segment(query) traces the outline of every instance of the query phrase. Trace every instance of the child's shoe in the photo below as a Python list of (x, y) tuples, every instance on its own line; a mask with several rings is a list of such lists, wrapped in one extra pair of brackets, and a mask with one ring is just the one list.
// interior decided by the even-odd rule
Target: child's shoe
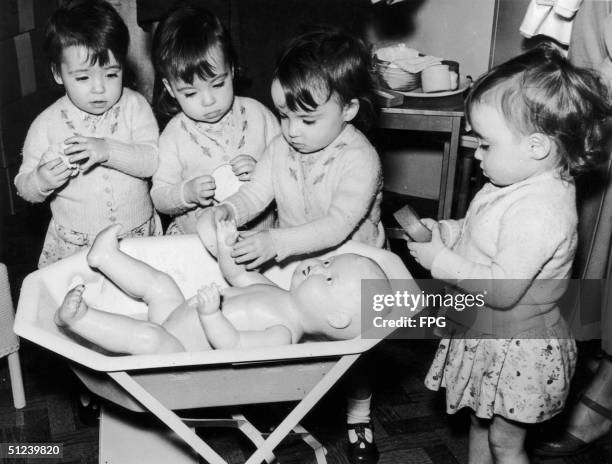
[(371, 422), (362, 423), (347, 424), (348, 437), (349, 441), (348, 448), (348, 455), (349, 459), (352, 464), (375, 464), (378, 462), (379, 454), (377, 447), (374, 441), (373, 432), (373, 426)]

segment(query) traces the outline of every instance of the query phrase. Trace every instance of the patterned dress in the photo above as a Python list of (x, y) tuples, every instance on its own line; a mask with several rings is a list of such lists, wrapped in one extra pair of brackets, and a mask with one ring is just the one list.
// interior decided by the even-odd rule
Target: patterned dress
[[(548, 419), (561, 411), (567, 398), (576, 363), (576, 345), (559, 311), (558, 302), (567, 286), (577, 242), (577, 221), (574, 184), (554, 172), (547, 172), (506, 187), (499, 187), (488, 184), (475, 196), (463, 220), (446, 222), (449, 227), (448, 247), (434, 258), (431, 270), (433, 276), (469, 291), (469, 286), (491, 283), (488, 304), (472, 313), (457, 310), (445, 316), (455, 324), (452, 336), (442, 339), (424, 384), (432, 390), (446, 389), (447, 412), (452, 414), (465, 407), (472, 409), (478, 418), (491, 418), (495, 415), (523, 423), (537, 423)], [(504, 279), (511, 284), (522, 280), (527, 287), (524, 293), (517, 294), (515, 285), (504, 285)]]

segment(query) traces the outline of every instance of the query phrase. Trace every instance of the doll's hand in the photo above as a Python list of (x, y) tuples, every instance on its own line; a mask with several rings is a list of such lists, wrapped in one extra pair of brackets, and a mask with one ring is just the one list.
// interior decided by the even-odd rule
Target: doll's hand
[(67, 139), (63, 142), (68, 146), (64, 151), (64, 155), (66, 155), (71, 163), (77, 163), (84, 160), (87, 160), (80, 165), (80, 170), (84, 173), (96, 165), (106, 162), (110, 156), (110, 148), (108, 142), (103, 138), (79, 136), (75, 136)]
[(242, 154), (237, 156), (230, 160), (230, 164), (232, 168), (233, 173), (242, 181), (247, 181), (251, 179), (252, 174), (255, 169), (256, 165), (256, 161), (251, 155)]
[(253, 231), (241, 232), (241, 239), (234, 246), (231, 255), (237, 264), (251, 262), (244, 267), (248, 270), (253, 270), (276, 256), (275, 248), (269, 230), (263, 231)]
[(36, 174), (38, 179), (39, 187), (42, 192), (50, 192), (64, 185), (70, 178), (72, 170), (68, 168), (61, 158), (56, 158), (39, 165), (36, 170)]
[(407, 246), (410, 251), (410, 253), (420, 265), (429, 270), (431, 269), (434, 259), (442, 250), (446, 248), (440, 236), (440, 231), (436, 222), (432, 229), (432, 238), (430, 242), (422, 243), (412, 242), (408, 242)]
[(212, 204), (216, 186), (213, 176), (207, 175), (201, 175), (203, 176), (196, 177), (186, 182), (184, 186), (184, 195), (186, 203), (194, 203), (203, 206), (208, 206)]

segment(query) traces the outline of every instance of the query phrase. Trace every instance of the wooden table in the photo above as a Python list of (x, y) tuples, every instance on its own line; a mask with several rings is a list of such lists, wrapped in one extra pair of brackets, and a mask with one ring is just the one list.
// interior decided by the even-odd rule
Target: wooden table
[(393, 129), (415, 131), (438, 132), (448, 134), (448, 140), (444, 143), (438, 209), (438, 219), (450, 218), (453, 198), (461, 125), (464, 114), (463, 105), (463, 93), (447, 97), (427, 98), (419, 98), (405, 97), (403, 104), (399, 106), (382, 108), (378, 124), (380, 129)]

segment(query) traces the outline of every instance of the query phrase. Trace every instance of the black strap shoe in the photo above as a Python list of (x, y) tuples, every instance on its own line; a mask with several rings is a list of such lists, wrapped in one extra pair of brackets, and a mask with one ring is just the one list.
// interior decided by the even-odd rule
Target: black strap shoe
[[(353, 430), (358, 438), (352, 443), (349, 437), (348, 450), (348, 455), (349, 459), (352, 464), (377, 464), (379, 457), (379, 453), (373, 438), (373, 426), (370, 422), (365, 423), (347, 424), (347, 431)], [(373, 441), (369, 441), (366, 436), (366, 431), (369, 431)]]

